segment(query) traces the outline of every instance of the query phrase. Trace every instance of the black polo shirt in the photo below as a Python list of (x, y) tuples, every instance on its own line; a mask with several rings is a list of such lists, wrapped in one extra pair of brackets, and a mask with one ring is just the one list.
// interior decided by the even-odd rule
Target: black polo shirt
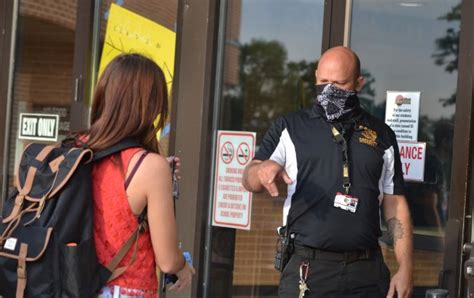
[(295, 243), (332, 251), (347, 251), (377, 247), (378, 239), (381, 235), (380, 224), (380, 208), (384, 194), (403, 194), (403, 176), (395, 133), (383, 122), (364, 111), (359, 115), (348, 143), (350, 165), (351, 195), (359, 199), (356, 213), (334, 207), (334, 200), (337, 192), (344, 192), (342, 177), (342, 146), (334, 140), (330, 126), (316, 106), (279, 117), (268, 130), (254, 159), (259, 160), (273, 160), (283, 166), (293, 182), (288, 188), (288, 196), (285, 202), (283, 214), (284, 225), (288, 214), (290, 231), (295, 233)]

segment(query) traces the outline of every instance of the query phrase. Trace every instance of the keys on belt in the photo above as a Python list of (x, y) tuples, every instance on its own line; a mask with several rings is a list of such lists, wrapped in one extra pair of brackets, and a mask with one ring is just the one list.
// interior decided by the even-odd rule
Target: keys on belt
[(311, 291), (310, 290), (306, 283), (308, 276), (310, 267), (309, 262), (305, 261), (300, 264), (299, 273), (300, 273), (299, 290), (300, 290), (299, 294), (299, 298), (304, 298), (305, 295), (307, 291)]

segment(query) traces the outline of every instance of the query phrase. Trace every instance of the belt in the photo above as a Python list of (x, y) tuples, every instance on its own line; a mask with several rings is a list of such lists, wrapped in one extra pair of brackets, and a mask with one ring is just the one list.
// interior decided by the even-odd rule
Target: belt
[(340, 252), (328, 251), (295, 244), (294, 247), (293, 253), (304, 258), (315, 260), (324, 260), (329, 261), (350, 263), (361, 260), (368, 260), (373, 259), (376, 254), (380, 253), (380, 248), (363, 250), (359, 250), (344, 252)]

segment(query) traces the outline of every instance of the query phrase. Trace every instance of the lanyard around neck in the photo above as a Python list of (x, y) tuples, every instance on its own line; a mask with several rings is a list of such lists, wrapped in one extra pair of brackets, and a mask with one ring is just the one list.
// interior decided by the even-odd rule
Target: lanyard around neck
[(342, 145), (342, 153), (343, 169), (342, 174), (343, 172), (343, 186), (345, 190), (346, 195), (349, 195), (351, 184), (350, 180), (349, 165), (348, 144), (342, 133), (334, 126), (331, 123), (331, 131), (335, 140), (337, 143)]

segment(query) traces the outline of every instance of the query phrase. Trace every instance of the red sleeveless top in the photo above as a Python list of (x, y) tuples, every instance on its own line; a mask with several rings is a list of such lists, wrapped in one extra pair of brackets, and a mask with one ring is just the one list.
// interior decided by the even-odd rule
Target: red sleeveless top
[[(138, 148), (130, 148), (120, 152), (123, 168), (111, 157), (104, 158), (95, 164), (92, 172), (93, 184), (94, 210), (94, 237), (97, 255), (101, 264), (106, 265), (113, 257), (138, 226), (138, 222), (129, 205), (124, 183), (124, 175), (131, 159), (134, 155), (144, 149)], [(120, 276), (116, 279), (111, 281), (107, 286), (116, 285), (129, 288), (144, 290), (146, 294), (145, 297), (157, 297), (158, 280), (154, 255), (149, 231), (140, 233), (137, 253), (135, 262)], [(119, 267), (128, 265), (133, 253), (133, 245), (120, 263)]]

